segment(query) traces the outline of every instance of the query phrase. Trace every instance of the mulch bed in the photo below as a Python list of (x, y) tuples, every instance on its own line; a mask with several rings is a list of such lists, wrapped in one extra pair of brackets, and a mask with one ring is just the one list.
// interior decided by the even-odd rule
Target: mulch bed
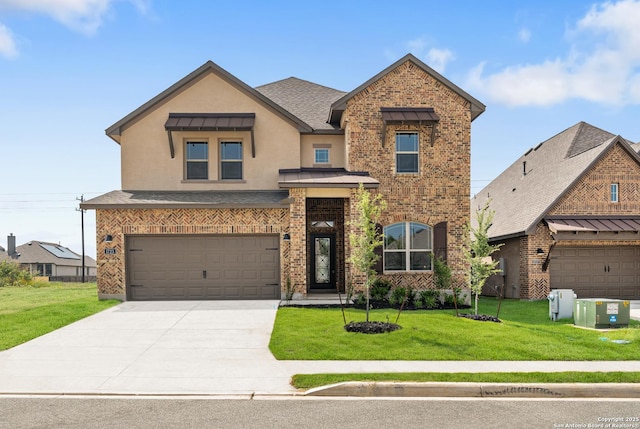
[(385, 322), (372, 321), (366, 322), (351, 322), (344, 326), (344, 329), (349, 332), (354, 332), (368, 334), (374, 334), (391, 332), (396, 330), (401, 329), (401, 326), (393, 323)]
[(478, 321), (489, 321), (498, 323), (502, 323), (502, 321), (496, 317), (494, 316), (485, 315), (481, 314), (477, 315), (473, 314), (459, 314), (459, 317), (462, 317)]

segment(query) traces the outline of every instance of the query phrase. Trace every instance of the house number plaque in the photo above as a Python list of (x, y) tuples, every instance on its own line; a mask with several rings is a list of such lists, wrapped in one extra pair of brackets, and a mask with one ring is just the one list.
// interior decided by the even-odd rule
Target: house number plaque
[(116, 253), (116, 249), (114, 248), (105, 248), (104, 251), (105, 254), (108, 255), (115, 255)]

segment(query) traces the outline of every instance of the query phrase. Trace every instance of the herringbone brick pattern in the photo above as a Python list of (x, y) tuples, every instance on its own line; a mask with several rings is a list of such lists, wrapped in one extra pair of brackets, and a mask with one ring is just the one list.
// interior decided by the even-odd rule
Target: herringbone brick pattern
[[(170, 234), (175, 235), (218, 234), (282, 234), (289, 231), (289, 209), (264, 209), (254, 208), (249, 209), (96, 209), (96, 220), (98, 280), (98, 292), (102, 295), (115, 295), (124, 296), (126, 283), (125, 272), (125, 235), (159, 235)], [(281, 243), (281, 284), (285, 284), (286, 278), (285, 274), (289, 271), (289, 246)], [(105, 242), (103, 238), (110, 234), (113, 238), (113, 242)], [(105, 254), (106, 248), (115, 249), (115, 254)]]

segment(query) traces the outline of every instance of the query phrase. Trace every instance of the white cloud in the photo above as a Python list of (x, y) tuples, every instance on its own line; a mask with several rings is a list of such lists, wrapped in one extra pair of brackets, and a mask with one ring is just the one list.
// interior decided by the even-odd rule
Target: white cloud
[(511, 66), (492, 74), (484, 75), (485, 64), (481, 64), (470, 72), (468, 82), (471, 88), (488, 96), (497, 102), (512, 106), (525, 105), (534, 105), (545, 106), (561, 103), (569, 99), (581, 99), (606, 104), (617, 104), (640, 103), (640, 33), (637, 28), (640, 17), (640, 0), (623, 0), (616, 2), (608, 2), (593, 6), (587, 14), (575, 24), (575, 28), (567, 34), (573, 43), (564, 56), (537, 64), (517, 65)]
[(0, 55), (9, 58), (14, 58), (17, 54), (17, 50), (15, 42), (13, 36), (8, 28), (1, 23), (0, 24)]
[(103, 16), (108, 9), (112, 0), (0, 0), (0, 7), (35, 13), (41, 13), (47, 15), (69, 27), (87, 34), (93, 34), (101, 25)]
[(521, 28), (518, 33), (518, 38), (521, 42), (526, 43), (531, 39), (531, 31), (526, 28)]
[(446, 66), (451, 60), (455, 59), (453, 52), (447, 49), (443, 49), (431, 48), (427, 54), (427, 63), (434, 69), (440, 73), (444, 73)]

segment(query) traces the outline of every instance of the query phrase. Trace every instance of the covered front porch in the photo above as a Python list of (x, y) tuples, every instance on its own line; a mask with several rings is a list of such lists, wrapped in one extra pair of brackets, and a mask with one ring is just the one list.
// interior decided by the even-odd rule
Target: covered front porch
[(361, 183), (367, 188), (377, 188), (379, 182), (364, 173), (355, 173), (340, 169), (298, 169), (294, 170), (281, 170), (279, 183), (281, 188), (288, 188), (290, 197), (290, 270), (288, 279), (295, 298), (308, 298), (316, 296), (328, 296), (347, 292), (351, 279), (348, 263), (349, 234), (355, 194)]

